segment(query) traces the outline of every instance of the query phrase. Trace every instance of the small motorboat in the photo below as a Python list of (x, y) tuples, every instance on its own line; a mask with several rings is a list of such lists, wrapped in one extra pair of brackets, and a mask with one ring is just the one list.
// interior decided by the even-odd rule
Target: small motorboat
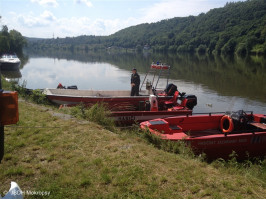
[(143, 122), (139, 125), (143, 129), (148, 129), (149, 132), (158, 136), (165, 140), (178, 141), (183, 141), (191, 147), (193, 151), (197, 154), (205, 153), (208, 159), (214, 159), (221, 158), (228, 159), (233, 152), (237, 154), (237, 159), (247, 159), (251, 157), (265, 157), (266, 153), (266, 114), (254, 114), (251, 112), (248, 114), (242, 110), (235, 112), (227, 112), (224, 114), (215, 114), (211, 113), (207, 114), (195, 115), (179, 116), (162, 119), (156, 119)]
[(1, 70), (8, 70), (6, 71), (16, 70), (18, 69), (21, 63), (20, 59), (18, 58), (16, 54), (3, 54), (0, 58), (0, 64)]
[[(197, 104), (197, 97), (194, 95), (187, 95), (184, 93), (179, 93), (179, 91), (175, 91), (173, 97), (167, 101), (162, 101), (160, 106), (158, 100), (160, 97), (153, 95), (149, 96), (148, 100), (138, 101), (134, 103), (138, 103), (136, 109), (131, 105), (119, 104), (113, 105), (113, 108), (110, 107), (110, 101), (107, 105), (104, 101), (104, 106), (108, 105), (107, 110), (108, 108), (110, 112), (110, 116), (114, 121), (118, 125), (130, 125), (157, 118), (162, 118), (181, 115), (185, 115), (192, 114), (192, 110)], [(60, 105), (60, 109), (62, 108), (72, 106), (70, 105)]]
[[(44, 93), (50, 101), (56, 104), (66, 106), (73, 106), (82, 103), (87, 106), (91, 106), (97, 103), (101, 103), (102, 102), (108, 105), (108, 108), (113, 111), (144, 111), (140, 107), (150, 100), (150, 95), (155, 95), (158, 106), (158, 110), (163, 110), (165, 107), (165, 102), (169, 102), (175, 96), (175, 92), (178, 92), (177, 87), (173, 84), (168, 84), (170, 66), (165, 64), (157, 63), (158, 64), (152, 63), (143, 81), (139, 92), (140, 96), (130, 96), (130, 90), (80, 90), (76, 88), (64, 89), (60, 86), (59, 88), (53, 89), (45, 89)], [(165, 73), (168, 75), (166, 88), (161, 89), (157, 88), (158, 82), (163, 73)], [(197, 100), (195, 95), (186, 95), (188, 101), (186, 103), (191, 110), (197, 104)], [(144, 83), (149, 73), (152, 73), (153, 79), (151, 83), (147, 79), (146, 85), (146, 90), (143, 90)]]

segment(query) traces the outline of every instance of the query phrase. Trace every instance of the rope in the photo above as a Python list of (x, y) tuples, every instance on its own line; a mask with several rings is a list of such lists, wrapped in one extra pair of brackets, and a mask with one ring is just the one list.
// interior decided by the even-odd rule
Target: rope
[(19, 126), (11, 125), (7, 125), (4, 127), (13, 128), (59, 128), (68, 127), (72, 127), (70, 126), (58, 126), (50, 127), (46, 126), (48, 127), (40, 126)]
[[(7, 125), (4, 127), (11, 128), (26, 128), (24, 129), (29, 128), (42, 128), (46, 129), (45, 128), (49, 129), (56, 128), (63, 128), (74, 127), (72, 126), (21, 126), (11, 125)], [(116, 126), (116, 128), (123, 129), (129, 128), (133, 128), (135, 126), (133, 125), (131, 126)], [(112, 126), (106, 126), (99, 124), (97, 124), (103, 126), (103, 128), (114, 127)], [(89, 125), (87, 124), (78, 124), (81, 125)]]

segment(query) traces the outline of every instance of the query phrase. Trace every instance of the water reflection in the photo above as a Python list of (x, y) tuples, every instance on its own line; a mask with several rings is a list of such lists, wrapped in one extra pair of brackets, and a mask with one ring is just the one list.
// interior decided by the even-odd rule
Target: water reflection
[(245, 60), (238, 58), (234, 59), (230, 58), (216, 57), (206, 57), (200, 58), (189, 56), (184, 59), (184, 57), (174, 60), (174, 68), (172, 72), (172, 76), (185, 81), (191, 81), (197, 84), (201, 84), (208, 87), (210, 89), (217, 91), (220, 95), (233, 96), (248, 97), (251, 99), (258, 100), (266, 102), (266, 71), (265, 64), (266, 62), (264, 58), (260, 58), (265, 61), (262, 64), (254, 62), (251, 57)]
[(13, 82), (18, 83), (20, 79), (22, 76), (22, 75), (19, 69), (15, 69), (17, 70), (1, 70), (1, 74), (3, 75), (5, 79), (11, 82)]
[[(197, 95), (198, 99), (198, 104), (195, 108), (195, 112), (203, 112), (233, 110), (243, 109), (266, 113), (266, 60), (262, 57), (249, 57), (245, 58), (231, 57), (216, 57), (193, 55), (178, 55), (148, 54), (118, 53), (114, 54), (105, 52), (90, 52), (86, 53), (82, 52), (77, 53), (67, 52), (56, 52), (48, 51), (46, 52), (39, 52), (29, 53), (30, 60), (22, 70), (22, 80), (27, 80), (27, 87), (32, 88), (55, 88), (60, 81), (65, 86), (73, 85), (77, 85), (79, 89), (105, 89), (109, 90), (116, 89), (130, 89), (129, 81), (132, 67), (136, 67), (140, 73), (142, 81), (151, 62), (159, 60), (170, 64), (172, 68), (170, 77), (172, 82), (177, 85), (180, 91)], [(166, 83), (166, 79), (160, 82), (160, 87), (165, 87)]]
[(121, 70), (115, 66), (107, 63), (83, 63), (71, 60), (60, 59), (42, 58), (31, 58), (29, 64), (22, 70), (23, 80), (27, 80), (27, 87), (34, 89), (41, 88), (54, 88), (60, 83), (66, 86), (77, 85), (79, 89), (105, 89), (109, 90), (116, 89), (129, 89), (129, 80), (130, 73), (125, 70)]

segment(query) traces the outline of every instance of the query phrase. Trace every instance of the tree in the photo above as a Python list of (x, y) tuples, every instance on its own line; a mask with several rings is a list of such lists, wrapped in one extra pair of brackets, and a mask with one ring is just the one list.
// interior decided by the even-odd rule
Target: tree
[(200, 46), (199, 44), (198, 50), (197, 50), (199, 54), (203, 54), (206, 53), (207, 47), (206, 45), (201, 44)]
[(8, 28), (5, 24), (3, 27), (2, 25), (2, 29), (0, 33), (0, 53), (5, 53), (9, 52), (14, 53), (21, 54), (23, 48), (27, 43), (26, 39), (21, 35), (21, 33), (15, 30), (12, 30), (8, 32)]
[(5, 35), (0, 35), (0, 55), (2, 53), (9, 52), (10, 48), (10, 43), (9, 45), (8, 37), (4, 36)]
[(237, 43), (235, 40), (236, 39), (231, 38), (233, 39), (231, 39), (223, 46), (221, 50), (222, 54), (233, 54), (235, 52), (235, 48)]
[(8, 29), (8, 28), (5, 24), (2, 28), (1, 33), (3, 36), (7, 36), (8, 37), (9, 36)]
[(13, 52), (22, 53), (22, 50), (25, 45), (26, 45), (26, 41), (24, 37), (21, 34), (21, 33), (15, 30), (11, 30), (9, 33), (10, 41), (10, 51)]

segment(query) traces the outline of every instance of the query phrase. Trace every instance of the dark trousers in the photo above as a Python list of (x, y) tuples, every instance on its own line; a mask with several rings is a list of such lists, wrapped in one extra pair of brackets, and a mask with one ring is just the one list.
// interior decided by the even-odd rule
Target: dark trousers
[(131, 96), (139, 96), (139, 86), (136, 86), (136, 85), (132, 87), (131, 90)]

